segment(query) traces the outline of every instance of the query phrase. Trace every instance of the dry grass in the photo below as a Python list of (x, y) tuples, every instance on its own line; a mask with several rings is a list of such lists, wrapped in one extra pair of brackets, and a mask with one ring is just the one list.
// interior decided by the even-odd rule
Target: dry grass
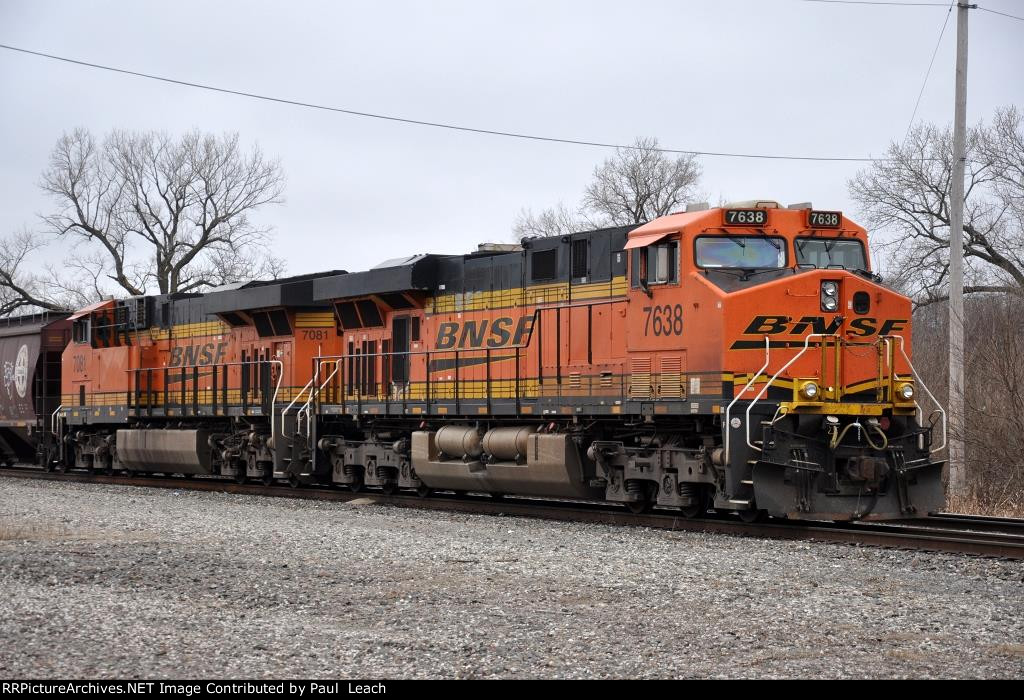
[(62, 539), (67, 538), (71, 533), (65, 528), (46, 525), (13, 524), (0, 522), (0, 541), (40, 541)]
[(964, 497), (948, 496), (946, 510), (953, 513), (969, 514), (1002, 517), (1024, 518), (1024, 497), (1011, 498), (1002, 498), (998, 500), (982, 498), (974, 494)]
[(117, 528), (69, 527), (65, 525), (43, 522), (34, 522), (30, 519), (13, 516), (0, 516), (0, 543), (49, 542), (93, 542), (100, 541), (112, 544), (130, 542), (148, 542), (159, 541), (163, 539), (157, 532), (130, 531)]

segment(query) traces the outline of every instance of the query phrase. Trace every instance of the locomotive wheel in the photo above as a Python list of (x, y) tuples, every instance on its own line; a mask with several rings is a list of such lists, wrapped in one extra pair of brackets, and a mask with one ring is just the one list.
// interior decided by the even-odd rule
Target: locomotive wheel
[(680, 509), (684, 518), (693, 519), (701, 516), (706, 512), (706, 508), (702, 505), (696, 505)]
[(348, 484), (350, 490), (357, 493), (363, 490), (364, 484), (362, 480), (358, 480)]
[(273, 471), (265, 471), (261, 479), (261, 483), (265, 486), (269, 486), (273, 485), (274, 481)]
[(682, 508), (680, 512), (684, 518), (691, 519), (701, 517), (707, 513), (710, 503), (708, 492), (704, 489), (700, 489), (698, 493), (698, 503), (691, 506)]
[(652, 507), (653, 503), (648, 500), (641, 500), (637, 501), (628, 501), (624, 503), (632, 514), (641, 514), (647, 512)]
[(740, 518), (745, 523), (751, 524), (753, 523), (762, 522), (767, 519), (767, 511), (756, 508), (737, 512)]
[(417, 496), (421, 498), (426, 498), (433, 494), (433, 489), (432, 489), (424, 484), (421, 484), (416, 490)]
[[(654, 498), (657, 493), (657, 485), (650, 482), (643, 482), (627, 481), (627, 491), (631, 491), (635, 493), (639, 496), (638, 500), (624, 502), (626, 506), (633, 514), (640, 514), (646, 512), (652, 508), (654, 504)], [(630, 483), (640, 488), (629, 489)]]
[(398, 483), (394, 481), (384, 482), (381, 486), (383, 493), (387, 495), (392, 495), (398, 491)]
[(247, 480), (247, 476), (246, 471), (244, 467), (240, 467), (234, 477), (235, 482), (239, 484), (245, 484)]
[(288, 478), (288, 482), (290, 487), (296, 489), (303, 485), (302, 484), (298, 476), (294, 474), (290, 474)]

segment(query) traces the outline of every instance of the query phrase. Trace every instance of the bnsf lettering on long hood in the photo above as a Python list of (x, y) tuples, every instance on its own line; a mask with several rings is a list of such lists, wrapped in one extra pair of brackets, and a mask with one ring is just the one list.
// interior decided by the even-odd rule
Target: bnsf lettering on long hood
[(170, 367), (220, 364), (224, 360), (228, 343), (222, 342), (187, 346), (178, 346), (171, 349), (168, 366)]
[[(810, 333), (831, 335), (839, 331), (844, 320), (842, 316), (834, 316), (830, 318), (819, 316), (803, 316), (798, 319), (781, 315), (763, 315), (754, 317), (743, 333), (747, 335), (779, 335), (783, 334), (804, 336)], [(870, 317), (859, 317), (850, 321), (851, 335), (865, 337), (878, 334), (883, 336), (905, 330), (909, 321), (905, 319), (878, 319)]]
[(533, 326), (533, 316), (524, 316), (517, 319), (509, 317), (501, 317), (494, 319), (467, 320), (462, 322), (444, 322), (439, 324), (435, 344), (436, 350), (497, 348), (522, 345), (528, 340)]

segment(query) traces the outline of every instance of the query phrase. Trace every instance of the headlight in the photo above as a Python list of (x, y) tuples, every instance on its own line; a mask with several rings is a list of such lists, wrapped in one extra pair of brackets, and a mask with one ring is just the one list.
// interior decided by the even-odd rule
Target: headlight
[(812, 382), (806, 382), (801, 387), (800, 391), (803, 396), (808, 399), (813, 399), (817, 397), (819, 392), (819, 389), (816, 383)]
[(821, 287), (822, 291), (825, 295), (834, 297), (837, 294), (838, 288), (836, 283), (832, 281), (824, 281)]
[(838, 307), (838, 303), (837, 299), (833, 296), (825, 296), (822, 300), (822, 304), (823, 308), (827, 311), (835, 311)]
[(898, 393), (901, 398), (906, 401), (913, 399), (915, 392), (913, 385), (908, 383), (901, 385), (898, 389)]

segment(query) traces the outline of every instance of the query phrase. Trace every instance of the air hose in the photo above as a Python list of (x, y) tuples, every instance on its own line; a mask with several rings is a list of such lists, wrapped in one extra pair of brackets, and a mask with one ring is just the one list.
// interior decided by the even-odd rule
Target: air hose
[(865, 429), (863, 425), (855, 421), (844, 426), (842, 430), (834, 429), (829, 445), (831, 450), (835, 450), (850, 429), (855, 426), (864, 431), (864, 437), (871, 448), (877, 451), (881, 451), (886, 449), (888, 445), (888, 438), (878, 425), (869, 423), (868, 427), (877, 432), (881, 439), (881, 444), (874, 442), (871, 437), (869, 430)]

